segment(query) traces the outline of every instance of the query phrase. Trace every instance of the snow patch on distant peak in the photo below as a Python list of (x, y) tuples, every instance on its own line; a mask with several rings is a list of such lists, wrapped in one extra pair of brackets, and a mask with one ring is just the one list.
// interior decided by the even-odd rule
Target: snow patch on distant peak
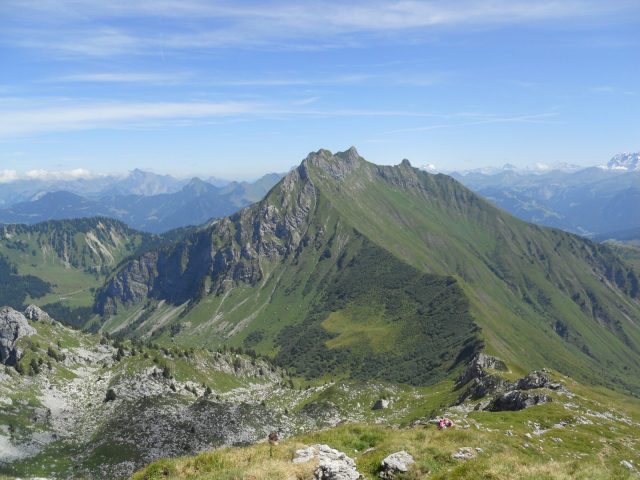
[(614, 155), (608, 163), (599, 167), (600, 169), (615, 171), (640, 171), (640, 152), (622, 152)]
[(436, 166), (436, 165), (429, 163), (418, 166), (420, 167), (418, 168), (425, 171), (426, 171), (430, 173), (435, 173), (439, 172), (439, 170)]

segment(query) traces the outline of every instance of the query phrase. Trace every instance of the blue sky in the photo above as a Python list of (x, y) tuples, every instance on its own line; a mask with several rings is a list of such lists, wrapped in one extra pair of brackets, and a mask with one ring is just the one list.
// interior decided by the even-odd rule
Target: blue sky
[(364, 157), (377, 163), (396, 163), (407, 157), (415, 166), (430, 163), (444, 169), (465, 169), (488, 165), (568, 162), (584, 165), (602, 164), (617, 151), (640, 150), (640, 3), (636, 1), (545, 0), (431, 1), (222, 2), (193, 0), (129, 1), (59, 0), (2, 0), (0, 12), (0, 182), (33, 170), (115, 172), (137, 167), (181, 175), (208, 174), (229, 178), (251, 178), (266, 172), (285, 170), (319, 147), (340, 151), (354, 144)]

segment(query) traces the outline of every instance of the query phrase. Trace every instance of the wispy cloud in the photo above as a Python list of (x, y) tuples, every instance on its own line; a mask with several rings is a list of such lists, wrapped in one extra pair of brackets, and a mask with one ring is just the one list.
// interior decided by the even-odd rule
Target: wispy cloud
[(365, 84), (375, 86), (406, 86), (427, 87), (442, 83), (449, 79), (453, 75), (447, 72), (425, 72), (418, 74), (411, 72), (396, 71), (387, 73), (370, 73), (358, 72), (338, 74), (319, 72), (313, 76), (284, 75), (249, 78), (245, 77), (233, 78), (214, 77), (206, 73), (187, 72), (165, 73), (143, 72), (109, 72), (75, 73), (43, 79), (43, 83), (130, 83), (169, 86), (176, 85), (180, 86), (189, 85), (201, 87), (246, 88), (330, 87), (339, 86), (359, 86)]
[(107, 102), (97, 103), (74, 103), (67, 100), (52, 100), (40, 99), (36, 102), (17, 99), (0, 99), (0, 107), (5, 106), (0, 117), (0, 138), (6, 138), (44, 133), (111, 128), (123, 129), (160, 128), (170, 125), (177, 126), (214, 123), (218, 121), (235, 122), (253, 118), (286, 120), (305, 117), (326, 118), (428, 118), (440, 121), (431, 125), (395, 130), (394, 133), (497, 123), (543, 123), (556, 116), (557, 112), (515, 115), (477, 112), (460, 112), (448, 113), (414, 110), (335, 108), (309, 108), (320, 98), (310, 97), (285, 103), (212, 102), (164, 102), (142, 103)]
[(296, 105), (300, 106), (309, 105), (315, 103), (320, 100), (320, 96), (312, 96), (314, 97), (309, 97), (294, 101), (293, 104)]
[[(99, 2), (92, 0), (4, 0), (0, 8), (0, 16), (10, 20), (17, 28), (6, 28), (4, 37), (26, 47), (56, 50), (67, 54), (99, 56), (148, 53), (163, 49), (203, 49), (225, 47), (269, 47), (295, 49), (330, 48), (370, 41), (378, 34), (387, 42), (395, 34), (395, 40), (403, 40), (402, 32), (413, 31), (412, 39), (433, 29), (478, 26), (484, 27), (570, 19), (593, 18), (637, 8), (637, 2), (630, 0), (607, 2), (592, 0), (495, 0), (481, 1), (463, 0), (452, 2), (441, 0), (420, 1), (412, 0), (384, 0), (341, 2), (336, 0), (299, 2), (288, 0), (265, 2), (243, 2), (191, 0), (132, 1), (118, 0)], [(130, 27), (122, 20), (145, 18), (171, 18), (158, 30), (147, 31)], [(32, 18), (44, 19), (36, 28), (30, 28)]]
[(613, 94), (634, 96), (638, 94), (638, 92), (631, 90), (614, 86), (608, 85), (602, 85), (600, 86), (592, 87), (589, 89), (592, 93), (605, 94)]
[(266, 77), (249, 79), (245, 78), (231, 79), (209, 79), (200, 76), (199, 82), (204, 85), (212, 86), (233, 87), (291, 87), (300, 86), (304, 87), (341, 86), (357, 86), (365, 84), (372, 85), (397, 86), (431, 86), (442, 82), (449, 78), (451, 74), (444, 72), (425, 73), (418, 75), (414, 73), (395, 72), (387, 73), (358, 73), (357, 72), (339, 75), (331, 74), (319, 74), (313, 77), (282, 76), (273, 78)]
[(545, 112), (543, 113), (512, 115), (503, 115), (479, 113), (460, 113), (452, 116), (459, 117), (477, 118), (476, 120), (463, 122), (447, 122), (409, 128), (391, 130), (386, 133), (401, 133), (427, 131), (450, 128), (474, 126), (505, 123), (518, 123), (539, 124), (550, 123), (550, 119), (558, 116), (559, 112)]
[(47, 80), (49, 82), (78, 83), (88, 82), (91, 83), (135, 83), (158, 84), (166, 85), (167, 84), (177, 84), (182, 83), (193, 76), (189, 73), (174, 73), (170, 74), (135, 72), (101, 72), (97, 73), (92, 73), (74, 74), (55, 77)]
[(258, 113), (261, 109), (259, 104), (235, 102), (213, 103), (174, 103), (168, 102), (146, 103), (113, 103), (106, 103), (73, 105), (59, 104), (49, 107), (39, 108), (28, 106), (24, 108), (4, 111), (0, 117), (0, 136), (9, 137), (28, 134), (90, 129), (94, 128), (125, 127), (136, 122), (153, 121), (166, 121), (195, 118), (228, 117)]

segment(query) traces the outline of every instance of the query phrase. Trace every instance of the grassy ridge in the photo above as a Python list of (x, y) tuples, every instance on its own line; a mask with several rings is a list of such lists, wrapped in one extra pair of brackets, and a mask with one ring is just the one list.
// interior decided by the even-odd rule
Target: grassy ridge
[[(311, 168), (311, 177), (343, 221), (352, 225), (365, 236), (407, 263), (427, 272), (456, 276), (469, 299), (473, 316), (482, 328), (487, 349), (517, 365), (538, 369), (549, 365), (596, 382), (603, 382), (637, 392), (639, 387), (640, 309), (638, 305), (638, 279), (634, 272), (606, 247), (560, 231), (526, 224), (495, 208), (449, 177), (420, 172), (405, 164), (394, 167), (380, 167), (360, 160), (350, 174), (336, 181), (329, 168)], [(323, 160), (330, 165), (339, 164), (342, 160), (337, 156)]]

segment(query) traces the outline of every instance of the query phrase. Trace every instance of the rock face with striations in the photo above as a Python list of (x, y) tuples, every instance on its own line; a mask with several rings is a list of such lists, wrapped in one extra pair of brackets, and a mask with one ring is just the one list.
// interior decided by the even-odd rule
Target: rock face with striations
[[(96, 310), (105, 316), (116, 313), (118, 303), (129, 304), (141, 301), (149, 297), (163, 299), (177, 305), (193, 299), (195, 294), (220, 294), (235, 285), (243, 284), (254, 285), (265, 276), (260, 262), (265, 260), (277, 262), (299, 249), (310, 215), (316, 204), (316, 191), (307, 174), (307, 167), (304, 162), (300, 167), (292, 171), (282, 180), (280, 188), (274, 190), (262, 201), (194, 232), (183, 239), (180, 243), (167, 248), (147, 252), (128, 262), (106, 285), (97, 296)], [(317, 161), (317, 155), (310, 156), (307, 161)], [(208, 290), (204, 291), (204, 283), (210, 283)]]
[(0, 363), (8, 365), (15, 365), (20, 358), (22, 353), (17, 346), (17, 342), (19, 338), (35, 334), (36, 330), (30, 326), (27, 320), (23, 314), (9, 307), (3, 307), (0, 311)]

